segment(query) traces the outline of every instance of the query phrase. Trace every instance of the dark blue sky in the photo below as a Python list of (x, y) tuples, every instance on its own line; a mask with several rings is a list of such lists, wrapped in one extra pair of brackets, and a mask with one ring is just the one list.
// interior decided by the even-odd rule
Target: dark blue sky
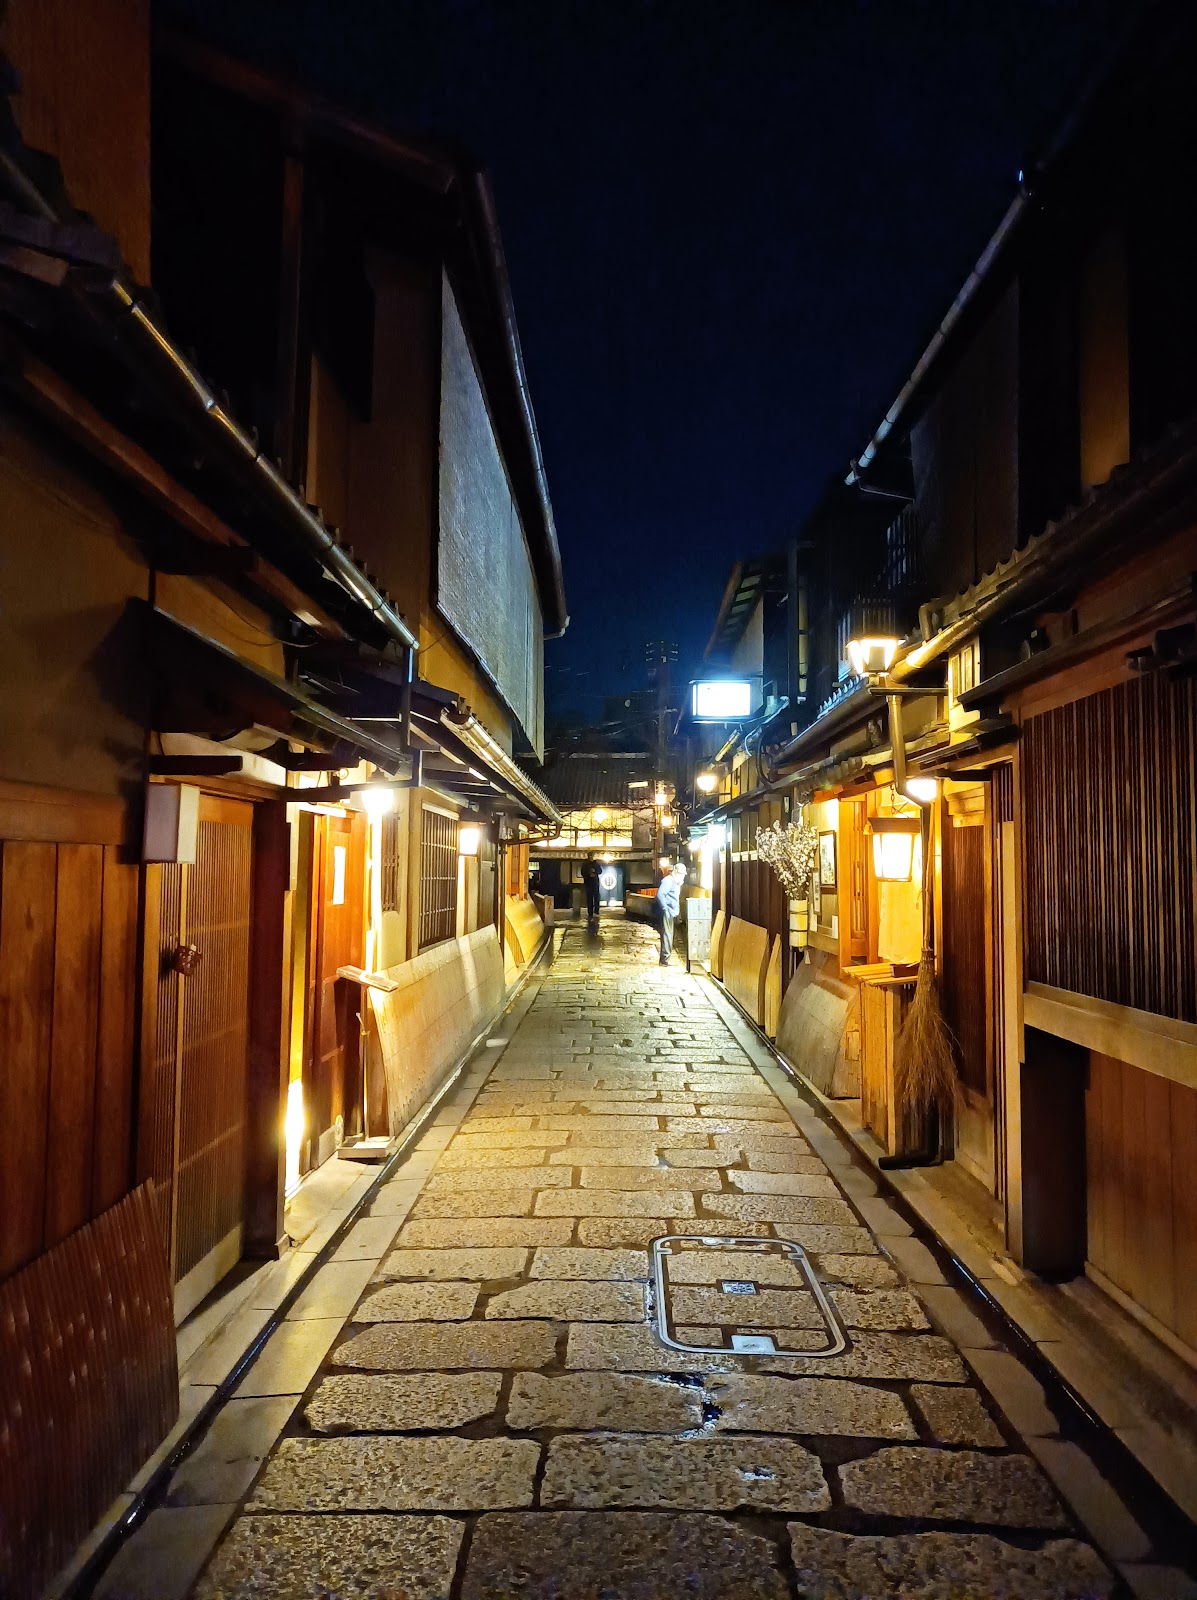
[(472, 147), (491, 170), (564, 560), (572, 627), (547, 655), (551, 701), (596, 713), (600, 695), (640, 683), (643, 639), (678, 638), (685, 671), (695, 668), (732, 562), (787, 538), (830, 476), (862, 448), (1013, 194), (1017, 174), (1106, 51), (1125, 6), (1109, 0), (511, 0), (166, 0), (165, 15), (367, 112), (399, 131), (448, 131)]

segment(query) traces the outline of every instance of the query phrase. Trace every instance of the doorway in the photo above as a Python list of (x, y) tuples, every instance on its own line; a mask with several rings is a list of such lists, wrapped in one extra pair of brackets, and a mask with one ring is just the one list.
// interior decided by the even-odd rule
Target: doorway
[(138, 1176), (152, 1178), (175, 1290), (176, 1319), (181, 1321), (241, 1257), (245, 1206), (250, 954), (253, 852), (253, 805), (203, 793), (200, 799), (195, 863), (153, 865), (147, 867), (142, 1075), (138, 1130)]
[(367, 825), (363, 812), (342, 814), (314, 816), (308, 986), (305, 1010), (303, 1076), (305, 1104), (312, 1135), (312, 1166), (320, 1166), (348, 1135), (362, 1132), (360, 1061), (360, 985), (337, 977), (339, 967), (362, 966), (365, 924), (364, 892)]

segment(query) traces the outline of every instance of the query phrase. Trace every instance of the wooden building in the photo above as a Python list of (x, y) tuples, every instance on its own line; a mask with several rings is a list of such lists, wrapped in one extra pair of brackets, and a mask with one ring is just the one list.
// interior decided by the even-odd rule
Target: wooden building
[(147, 0), (14, 0), (0, 39), (20, 86), (0, 109), (0, 1025), (0, 1590), (33, 1594), (176, 1420), (175, 1329), (236, 1261), (287, 1249), (286, 1189), (356, 1139), (398, 1135), (501, 1007), (544, 930), (526, 892), (527, 833), (557, 825), (559, 812), (513, 757), (543, 747), (542, 641), (567, 625), (560, 560), (487, 180), (461, 152), (404, 143), (284, 84), (151, 28)]
[[(922, 942), (919, 874), (894, 882), (874, 871), (876, 820), (920, 815), (895, 785), (895, 728), (910, 776), (936, 780), (931, 815), (932, 917), (941, 999), (957, 1045), (961, 1093), (950, 1152), (962, 1177), (1003, 1220), (1009, 1252), (1022, 1266), (1056, 1278), (1084, 1273), (1177, 1353), (1197, 1361), (1197, 1219), (1188, 1178), (1197, 1150), (1193, 672), (1197, 641), (1197, 309), (1183, 282), (1188, 218), (1176, 203), (1196, 136), (1191, 85), (1196, 56), (1192, 20), (1152, 16), (1015, 194), (1003, 220), (868, 446), (817, 515), (856, 571), (848, 593), (829, 574), (811, 584), (811, 618), (829, 613), (837, 628), (812, 626), (809, 697), (790, 736), (749, 739), (718, 800), (729, 827), (721, 894), (736, 896), (737, 849), (751, 851), (753, 829), (773, 814), (802, 816), (830, 840), (806, 947), (780, 1008), (779, 1047), (826, 1093), (861, 1099), (861, 1116), (885, 1152), (901, 1155), (912, 1135), (892, 1094), (892, 1052)], [(853, 670), (849, 639), (890, 639), (872, 675)], [(901, 691), (901, 721), (892, 720), (885, 690)], [(758, 902), (753, 920), (778, 933)]]

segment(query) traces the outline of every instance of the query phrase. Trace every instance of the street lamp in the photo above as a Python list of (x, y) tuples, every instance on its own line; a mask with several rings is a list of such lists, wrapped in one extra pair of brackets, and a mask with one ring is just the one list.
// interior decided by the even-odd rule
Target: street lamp
[(708, 771), (697, 773), (695, 784), (698, 790), (704, 794), (711, 794), (718, 788), (720, 779), (716, 773)]

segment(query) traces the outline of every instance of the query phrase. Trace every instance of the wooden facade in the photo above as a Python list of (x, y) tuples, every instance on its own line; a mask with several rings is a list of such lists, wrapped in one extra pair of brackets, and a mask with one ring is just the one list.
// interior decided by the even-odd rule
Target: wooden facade
[[(14, 158), (32, 183), (55, 182), (26, 249), (28, 190), (0, 178), (0, 577), (6, 620), (0, 638), (0, 912), (0, 1296), (41, 1295), (47, 1317), (107, 1339), (121, 1374), (101, 1360), (85, 1375), (86, 1408), (62, 1420), (75, 1352), (21, 1415), (27, 1481), (75, 1497), (57, 1516), (29, 1516), (8, 1413), (0, 1418), (0, 1589), (15, 1567), (32, 1593), (114, 1497), (178, 1415), (173, 1333), (239, 1259), (287, 1250), (286, 1183), (334, 1156), (342, 1141), (393, 1126), (362, 1022), (361, 968), (401, 968), (435, 939), (465, 940), (503, 925), (504, 893), (526, 895), (527, 853), (519, 828), (557, 814), (510, 753), (539, 742), (541, 643), (566, 620), (556, 544), (487, 195), (445, 173), (443, 152), (409, 150), (355, 125), (349, 138), (313, 109), (303, 158), (280, 155), (282, 121), (293, 135), (291, 90), (164, 34), (152, 42), (148, 3), (13, 0), (0, 29), (0, 82), (9, 93), (8, 58), (22, 69)], [(515, 586), (535, 616), (489, 616), (476, 639), (438, 608), (440, 352), (446, 303), (469, 368), (473, 451), (509, 475), (502, 530), (521, 529)], [(155, 1308), (110, 1338), (89, 1296), (117, 1238)], [(165, 786), (196, 799), (195, 833), (143, 842), (143, 822)], [(412, 1082), (434, 1089), (451, 1062), (417, 1059), (424, 1037), (409, 1025)], [(477, 858), (459, 860), (456, 827), (471, 816), (483, 835)], [(358, 788), (386, 786), (394, 820), (367, 813)], [(457, 489), (481, 469), (464, 451), (447, 450)], [(297, 1090), (305, 1127), (292, 1151), (283, 1133)], [(346, 549), (350, 537), (392, 589), (386, 594)], [(435, 812), (444, 835), (426, 841), (422, 820)], [(450, 1014), (458, 998), (445, 978), (439, 997)], [(93, 315), (79, 317), (78, 273)], [(184, 328), (194, 357), (171, 341)], [(420, 926), (430, 896), (437, 925)]]
[[(730, 829), (722, 889), (740, 915), (777, 923), (758, 861), (733, 853), (767, 815), (788, 812), (837, 837), (838, 881), (809, 908), (805, 961), (859, 988), (861, 1118), (888, 1154), (901, 1149), (900, 1113), (886, 1101), (895, 1007), (885, 986), (918, 951), (926, 911), (944, 1014), (955, 1040), (960, 1090), (949, 1156), (1004, 1209), (1007, 1249), (1025, 1269), (1066, 1278), (1086, 1270), (1119, 1304), (1190, 1361), (1197, 1360), (1192, 1289), (1197, 1222), (1182, 1175), (1193, 1167), (1192, 1124), (1197, 1081), (1197, 600), (1197, 315), (1178, 287), (1175, 262), (1187, 258), (1181, 218), (1159, 200), (1186, 181), (1184, 152), (1197, 140), (1197, 112), (1188, 87), (1197, 58), (1197, 27), (1178, 16), (1147, 30), (1077, 116), (1041, 174), (1034, 201), (1016, 197), (1000, 247), (987, 252), (883, 425), (800, 531), (820, 553), (809, 566), (807, 692), (729, 739), (730, 763), (714, 815)], [(902, 805), (892, 795), (902, 764), (910, 777), (932, 778), (930, 906), (908, 884), (877, 881), (857, 823)], [(854, 678), (846, 647), (859, 612), (893, 643), (893, 658), (871, 685)], [(845, 1006), (837, 1082), (844, 1093), (852, 1008)], [(885, 690), (903, 694), (901, 724), (887, 708)]]

